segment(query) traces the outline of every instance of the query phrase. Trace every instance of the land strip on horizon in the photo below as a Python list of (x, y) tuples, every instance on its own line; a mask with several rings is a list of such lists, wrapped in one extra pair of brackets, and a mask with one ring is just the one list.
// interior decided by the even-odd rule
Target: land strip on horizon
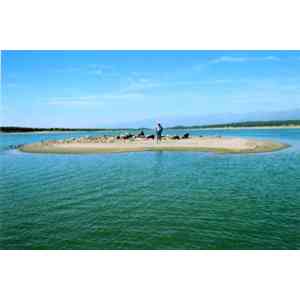
[[(236, 129), (251, 128), (255, 129), (264, 128), (300, 128), (300, 120), (292, 120), (278, 121), (258, 121), (240, 122), (219, 124), (205, 125), (201, 125), (187, 126), (181, 125), (170, 127), (166, 127), (166, 129), (228, 129)], [(81, 131), (115, 131), (128, 130), (126, 131), (135, 130), (146, 130), (150, 128), (59, 128), (55, 127), (51, 128), (27, 127), (8, 126), (0, 126), (0, 132), (6, 133), (27, 132), (48, 132)]]

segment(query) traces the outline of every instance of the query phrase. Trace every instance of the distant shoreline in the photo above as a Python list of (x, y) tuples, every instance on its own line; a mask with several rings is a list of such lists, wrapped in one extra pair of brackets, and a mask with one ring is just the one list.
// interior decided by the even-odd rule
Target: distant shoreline
[[(48, 134), (65, 133), (84, 132), (107, 131), (138, 131), (142, 129), (129, 129), (125, 128), (127, 129), (81, 129), (59, 130), (43, 130), (21, 131), (0, 131), (0, 134)], [(273, 130), (280, 129), (300, 129), (300, 125), (297, 125), (293, 126), (259, 126), (237, 127), (222, 127), (200, 128), (202, 127), (197, 128), (193, 127), (173, 128), (164, 128), (167, 130), (188, 130), (192, 131), (205, 130), (244, 130), (259, 129), (257, 130), (269, 129)], [(142, 130), (151, 130), (150, 128), (146, 128)]]
[[(296, 129), (300, 128), (300, 120), (274, 120), (270, 121), (247, 121), (239, 122), (223, 123), (207, 125), (188, 125), (190, 126), (181, 125), (165, 127), (165, 129), (170, 130), (215, 130), (250, 129)], [(115, 131), (113, 132), (122, 131), (132, 131), (151, 130), (151, 128), (144, 127), (134, 128), (75, 128), (51, 127), (47, 128), (37, 127), (6, 126), (0, 126), (0, 132), (3, 133), (50, 133), (73, 132), (77, 132), (108, 131)]]
[(222, 127), (204, 128), (182, 128), (182, 130), (186, 129), (191, 130), (215, 130), (224, 129), (228, 130), (243, 129), (249, 130), (254, 129), (299, 129), (300, 127), (300, 125), (297, 125), (293, 126), (257, 126), (239, 127)]
[(65, 132), (71, 132), (92, 131), (108, 131), (135, 130), (141, 130), (146, 128), (137, 129), (129, 128), (38, 128), (22, 127), (2, 126), (0, 128), (0, 133), (40, 133)]
[[(48, 131), (44, 130), (46, 131), (35, 131), (17, 132), (6, 132), (0, 131), (0, 134), (14, 134), (12, 135), (26, 134), (30, 135), (31, 134), (48, 134), (65, 133), (83, 132), (86, 130), (71, 130), (53, 131)], [(92, 131), (90, 132), (97, 131), (102, 131), (100, 130), (87, 130), (88, 131)]]

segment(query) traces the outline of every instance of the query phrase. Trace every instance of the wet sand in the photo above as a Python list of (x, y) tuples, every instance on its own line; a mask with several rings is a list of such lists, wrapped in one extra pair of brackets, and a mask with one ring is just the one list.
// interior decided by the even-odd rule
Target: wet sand
[(288, 147), (288, 145), (279, 142), (258, 140), (233, 137), (192, 137), (184, 139), (175, 140), (171, 138), (165, 138), (161, 141), (157, 143), (155, 140), (143, 138), (136, 138), (123, 140), (112, 137), (81, 137), (81, 138), (56, 141), (49, 141), (19, 146), (19, 150), (24, 152), (37, 153), (85, 154), (92, 153), (136, 152), (147, 151), (198, 151), (222, 153), (255, 153), (277, 151)]

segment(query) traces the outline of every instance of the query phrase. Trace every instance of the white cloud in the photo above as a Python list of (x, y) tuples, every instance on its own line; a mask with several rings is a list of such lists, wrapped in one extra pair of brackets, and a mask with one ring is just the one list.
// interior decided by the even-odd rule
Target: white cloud
[(102, 104), (102, 102), (94, 102), (78, 100), (51, 100), (53, 101), (49, 101), (48, 104), (53, 105), (87, 105)]
[(88, 101), (93, 100), (97, 98), (97, 95), (86, 95), (84, 96), (80, 96), (74, 97), (76, 96), (64, 97), (56, 97), (50, 98), (50, 101), (74, 101), (72, 100), (77, 101)]
[(127, 84), (126, 82), (126, 86), (122, 88), (122, 91), (125, 92), (140, 92), (151, 89), (157, 87), (161, 86), (161, 83), (148, 78), (140, 77), (142, 78), (129, 78)]
[(58, 97), (50, 98), (48, 102), (48, 104), (53, 105), (57, 105), (61, 104), (66, 105), (74, 105), (78, 104), (83, 105), (94, 105), (103, 104), (107, 103), (107, 100), (112, 101), (117, 101), (128, 100), (128, 101), (141, 99), (145, 95), (141, 93), (118, 92), (112, 92), (110, 93), (106, 93), (91, 95), (82, 96), (74, 97), (75, 96), (69, 97)]
[(111, 93), (103, 94), (102, 93), (101, 98), (105, 99), (118, 100), (135, 100), (144, 97), (144, 94), (142, 93), (134, 92), (136, 93), (130, 92), (118, 92), (114, 93)]
[(120, 76), (116, 70), (114, 70), (111, 66), (105, 65), (91, 64), (93, 65), (88, 65), (85, 71), (89, 74), (92, 75), (99, 77), (113, 77)]
[(90, 64), (92, 65), (78, 66), (69, 66), (62, 68), (57, 69), (56, 71), (60, 73), (80, 73), (88, 75), (92, 75), (100, 77), (107, 76), (115, 75), (114, 71), (113, 70), (110, 66), (100, 65), (94, 64)]
[(61, 104), (65, 105), (84, 104), (82, 105), (96, 104), (100, 104), (103, 102), (97, 101), (97, 95), (86, 95), (88, 96), (69, 97), (57, 97), (51, 98), (48, 102), (48, 104), (53, 105), (57, 105)]
[(98, 76), (102, 76), (104, 73), (103, 69), (99, 68), (97, 69), (93, 69), (95, 70), (90, 71), (90, 73)]
[(58, 68), (56, 71), (56, 72), (61, 73), (72, 73), (76, 72), (81, 71), (81, 68), (77, 66), (69, 66), (62, 68)]
[(249, 58), (247, 57), (242, 57), (226, 56), (222, 56), (211, 60), (210, 63), (214, 63), (214, 64), (226, 62), (245, 62), (249, 60)]
[(276, 61), (280, 61), (280, 58), (276, 56), (267, 56), (263, 58), (265, 59), (263, 60)]
[(9, 82), (5, 85), (10, 88), (14, 88), (19, 86), (17, 83), (13, 82)]
[(236, 82), (236, 80), (228, 79), (217, 79), (212, 82), (213, 83), (220, 84), (224, 84)]
[(250, 56), (220, 56), (222, 57), (218, 57), (211, 60), (210, 63), (216, 64), (221, 63), (242, 63), (247, 62), (266, 61), (279, 61), (280, 59), (279, 57), (275, 56), (263, 56), (259, 57), (255, 56), (256, 57)]

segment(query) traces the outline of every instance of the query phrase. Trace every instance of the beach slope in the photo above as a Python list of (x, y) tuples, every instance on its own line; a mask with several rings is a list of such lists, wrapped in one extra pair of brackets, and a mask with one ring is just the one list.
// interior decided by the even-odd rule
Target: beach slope
[(288, 145), (279, 142), (231, 137), (191, 137), (187, 139), (177, 139), (166, 138), (158, 143), (155, 140), (142, 138), (137, 138), (125, 140), (117, 139), (114, 137), (84, 137), (76, 139), (74, 138), (66, 140), (52, 141), (48, 141), (25, 145), (20, 146), (19, 149), (24, 152), (37, 153), (86, 154), (93, 153), (135, 152), (146, 151), (199, 151), (221, 153), (255, 153), (277, 151), (288, 147)]

